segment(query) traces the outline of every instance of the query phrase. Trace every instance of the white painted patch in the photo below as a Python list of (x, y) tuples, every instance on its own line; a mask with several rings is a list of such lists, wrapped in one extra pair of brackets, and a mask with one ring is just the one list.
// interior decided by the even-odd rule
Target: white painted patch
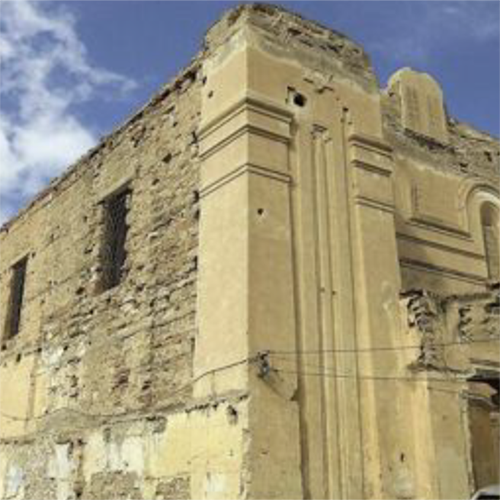
[(44, 350), (43, 349), (41, 358), (42, 356), (43, 363), (47, 366), (52, 366), (57, 364), (60, 360), (64, 352), (62, 347), (56, 347), (58, 348), (53, 348)]
[(408, 499), (415, 498), (415, 491), (412, 479), (412, 475), (406, 466), (401, 466), (397, 468), (394, 486), (394, 491), (398, 498), (404, 499)]
[(83, 469), (84, 478), (86, 482), (90, 482), (93, 474), (106, 470), (107, 460), (104, 440), (101, 432), (97, 431), (92, 433), (87, 439), (87, 443), (85, 447)]
[(106, 460), (107, 468), (112, 471), (116, 472), (122, 470), (121, 461), (121, 451), (119, 446), (116, 442), (112, 441), (107, 443), (106, 444)]
[(70, 446), (69, 443), (66, 444), (55, 445), (55, 453), (49, 459), (47, 463), (47, 477), (56, 479), (56, 492), (57, 500), (67, 500), (69, 497), (72, 489), (71, 485), (72, 479), (72, 474), (76, 465), (71, 461), (70, 452)]
[(122, 463), (123, 469), (127, 471), (136, 472), (139, 476), (143, 476), (144, 470), (144, 459), (143, 438), (136, 436), (132, 436), (126, 438), (122, 444), (121, 451)]
[(210, 498), (213, 496), (217, 496), (222, 493), (226, 490), (226, 478), (224, 474), (216, 473), (207, 473), (205, 480), (205, 489), (206, 497)]
[(24, 485), (25, 475), (22, 469), (15, 465), (10, 465), (7, 470), (6, 479), (6, 485), (4, 494), (6, 499), (13, 500), (20, 498), (24, 498)]

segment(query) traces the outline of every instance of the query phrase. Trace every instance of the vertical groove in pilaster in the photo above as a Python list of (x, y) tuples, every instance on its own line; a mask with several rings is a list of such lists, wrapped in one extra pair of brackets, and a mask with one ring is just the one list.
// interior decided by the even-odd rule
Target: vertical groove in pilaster
[[(296, 343), (297, 347), (296, 364), (298, 375), (300, 428), (301, 426), (301, 468), (304, 498), (328, 498), (328, 487), (325, 424), (325, 407), (323, 395), (323, 381), (318, 377), (308, 377), (304, 375), (310, 362), (317, 366), (321, 358), (320, 345), (322, 326), (320, 322), (322, 306), (319, 295), (319, 230), (317, 226), (317, 199), (315, 195), (317, 186), (316, 175), (314, 170), (316, 150), (315, 134), (310, 124), (297, 128), (291, 152), (294, 187), (291, 191), (294, 264), (294, 286), (296, 321)], [(314, 356), (310, 351), (307, 356), (301, 352), (315, 350)], [(311, 298), (315, 298), (308, 303), (307, 297)]]
[[(301, 409), (302, 428), (305, 433), (302, 437), (303, 455), (303, 480), (305, 492), (319, 491), (310, 484), (311, 476), (310, 466), (314, 461), (321, 460), (323, 465), (323, 474), (319, 476), (324, 484), (321, 489), (328, 498), (356, 498), (362, 495), (363, 471), (359, 380), (343, 379), (345, 375), (355, 378), (358, 373), (357, 354), (345, 353), (346, 349), (356, 349), (356, 318), (352, 239), (349, 216), (346, 212), (351, 210), (347, 160), (339, 115), (339, 123), (330, 130), (314, 124), (308, 133), (309, 151), (307, 158), (302, 158), (303, 165), (297, 165), (297, 171), (308, 169), (310, 177), (310, 188), (306, 189), (300, 184), (293, 198), (298, 205), (302, 197), (309, 200), (311, 213), (311, 227), (294, 226), (294, 232), (310, 231), (312, 250), (311, 272), (314, 277), (308, 286), (315, 286), (315, 310), (310, 310), (309, 323), (302, 325), (300, 315), (297, 321), (303, 327), (297, 333), (299, 352), (314, 341), (318, 355), (297, 353), (297, 366), (299, 382), (303, 394), (300, 401)], [(308, 429), (311, 409), (315, 406), (320, 409), (321, 419), (318, 423), (321, 427), (321, 451), (312, 449), (312, 436)], [(315, 397), (307, 394), (307, 388), (313, 388), (304, 374), (311, 365), (318, 367), (315, 371), (342, 375), (320, 377)], [(296, 305), (298, 313), (305, 306), (298, 291)], [(302, 285), (300, 268), (296, 272), (298, 290)], [(296, 243), (299, 262), (304, 248)], [(317, 331), (313, 334), (308, 328), (308, 324), (316, 324)], [(306, 402), (310, 396), (315, 399), (310, 409)], [(298, 234), (294, 242), (300, 242), (302, 237)]]
[[(352, 308), (352, 346), (355, 351), (353, 358), (353, 364), (356, 388), (357, 414), (358, 439), (357, 448), (361, 451), (364, 443), (363, 430), (362, 399), (363, 389), (361, 386), (359, 363), (358, 320), (358, 312), (356, 304), (356, 281), (355, 270), (358, 264), (355, 254), (356, 238), (353, 221), (354, 209), (354, 203), (352, 189), (352, 174), (349, 168), (349, 164), (347, 152), (348, 145), (347, 140), (346, 125), (348, 118), (348, 109), (343, 108), (340, 122), (341, 140), (342, 169), (343, 179), (341, 188), (345, 194), (346, 200), (346, 209), (347, 225), (346, 229), (349, 245), (349, 285), (351, 293), (350, 307)], [(361, 476), (361, 484), (359, 488), (361, 494), (365, 495), (365, 481), (364, 460), (360, 455), (353, 460), (357, 463)], [(351, 493), (348, 497), (352, 497), (353, 492), (352, 490), (353, 486), (349, 480), (347, 484)], [(348, 467), (353, 464), (347, 464)]]
[[(334, 261), (336, 257), (333, 245), (335, 226), (332, 222), (336, 215), (332, 205), (333, 201), (332, 196), (332, 165), (327, 151), (331, 148), (331, 142), (326, 129), (316, 128), (314, 163), (312, 167), (315, 177), (315, 185), (314, 194), (316, 210), (315, 221), (318, 236), (316, 242), (316, 248), (319, 266), (317, 283), (318, 291), (318, 301), (321, 306), (319, 313), (318, 322), (321, 326), (320, 337), (320, 370), (329, 373), (337, 373), (337, 361), (334, 353), (337, 321), (335, 309), (335, 282)], [(331, 377), (322, 377), (321, 381), (323, 401), (325, 447), (324, 452), (327, 459), (326, 468), (327, 472), (328, 496), (338, 498), (344, 495), (341, 477), (343, 468), (341, 456), (341, 436), (338, 389), (338, 380)]]

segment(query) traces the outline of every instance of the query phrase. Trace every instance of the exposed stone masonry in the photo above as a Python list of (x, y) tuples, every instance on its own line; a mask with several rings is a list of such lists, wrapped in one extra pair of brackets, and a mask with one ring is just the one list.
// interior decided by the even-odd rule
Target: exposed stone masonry
[[(78, 450), (88, 444), (89, 432), (110, 424), (107, 440), (114, 442), (128, 429), (127, 423), (118, 424), (116, 419), (134, 422), (144, 418), (144, 414), (171, 411), (186, 404), (191, 394), (190, 380), (195, 330), (198, 206), (197, 129), (200, 117), (200, 88), (202, 84), (199, 72), (190, 70), (117, 133), (88, 155), (43, 194), (14, 222), (4, 227), (3, 238), (21, 236), (4, 255), (7, 259), (29, 250), (28, 278), (21, 336), (2, 342), (2, 366), (8, 370), (25, 359), (35, 359), (28, 370), (32, 385), (47, 383), (47, 396), (43, 402), (30, 401), (31, 408), (38, 410), (35, 423), (29, 422), (28, 433), (19, 444), (18, 438), (2, 438), (3, 445), (17, 452), (11, 463), (31, 472), (23, 481), (24, 498), (51, 498), (55, 479), (45, 473), (45, 457), (56, 451), (71, 470), (66, 478), (68, 488), (88, 498), (124, 498), (140, 496), (135, 473), (120, 469), (110, 475), (101, 471), (85, 482)], [(133, 172), (128, 217), (127, 258), (123, 281), (120, 287), (98, 293), (100, 243), (103, 231), (101, 188), (123, 178), (123, 171)], [(186, 494), (186, 486), (182, 479), (157, 484), (165, 497), (178, 498)], [(155, 416), (139, 425), (138, 433), (165, 432), (158, 426), (165, 418)], [(42, 230), (25, 238), (39, 223), (34, 219), (43, 210), (46, 214)], [(2, 288), (5, 292), (8, 283), (8, 268), (2, 271)], [(26, 336), (34, 322), (39, 324), (39, 333)], [(70, 209), (68, 204), (78, 199), (78, 205)]]
[(389, 90), (382, 94), (382, 103), (384, 130), (388, 140), (394, 147), (408, 155), (422, 159), (438, 170), (452, 173), (469, 178), (473, 177), (486, 178), (493, 182), (497, 182), (500, 165), (500, 147), (497, 139), (451, 117), (447, 117), (450, 143), (445, 145), (406, 130), (401, 126), (401, 105), (399, 96)]
[[(206, 34), (201, 51), (186, 68), (115, 132), (106, 137), (0, 229), (0, 499), (11, 500), (44, 498), (62, 500), (113, 498), (465, 498), (494, 475), (495, 453), (483, 436), (498, 436), (498, 353), (495, 348), (499, 327), (499, 297), (487, 259), (496, 253), (494, 220), (497, 215), (500, 147), (496, 139), (448, 116), (439, 84), (430, 76), (403, 69), (398, 84), (381, 91), (364, 48), (341, 34), (275, 6), (256, 4), (232, 8)], [(105, 291), (101, 287), (106, 200), (127, 188), (126, 258), (119, 284)], [(27, 257), (27, 275), (19, 332), (9, 338), (3, 329), (9, 306), (13, 266)], [(491, 236), (489, 256), (482, 231), (486, 223)], [(477, 458), (477, 451), (488, 448), (487, 460)], [(484, 406), (474, 408), (470, 393)]]

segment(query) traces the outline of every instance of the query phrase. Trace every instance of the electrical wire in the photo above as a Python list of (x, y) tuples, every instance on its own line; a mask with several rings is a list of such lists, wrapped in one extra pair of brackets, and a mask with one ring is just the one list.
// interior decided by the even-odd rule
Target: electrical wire
[[(316, 373), (299, 372), (294, 370), (285, 370), (277, 368), (270, 369), (278, 373), (284, 373), (308, 376), (323, 376), (328, 378), (343, 379), (353, 379), (357, 381), (364, 380), (384, 381), (413, 382), (426, 382), (457, 383), (463, 384), (468, 382), (470, 380), (464, 379), (442, 379), (434, 377), (420, 378), (389, 376), (370, 376), (362, 375), (362, 376), (334, 373), (330, 372)], [(432, 392), (439, 392), (457, 395), (466, 399), (475, 399), (484, 397), (480, 393), (476, 393), (467, 391), (460, 391), (438, 387), (433, 387), (427, 386), (426, 389)], [(475, 378), (474, 381), (486, 381), (492, 379), (480, 378), (481, 379)]]
[[(355, 353), (366, 352), (389, 351), (410, 350), (417, 349), (421, 349), (426, 346), (422, 344), (413, 344), (411, 345), (389, 346), (382, 346), (354, 348), (325, 349), (309, 350), (272, 350), (266, 351), (271, 354), (296, 355), (301, 354), (299, 355), (319, 354), (328, 352), (337, 353)], [(428, 342), (428, 347), (444, 347), (461, 345), (465, 346), (477, 343), (488, 343), (500, 341), (500, 338), (489, 338), (479, 339), (472, 339), (468, 341), (456, 341), (437, 343)]]
[[(59, 413), (72, 413), (90, 418), (100, 418), (104, 419), (109, 418), (118, 418), (124, 416), (129, 416), (131, 413), (139, 411), (144, 411), (144, 409), (130, 409), (124, 412), (104, 414), (85, 412), (85, 411), (73, 408), (59, 408), (55, 410), (41, 415), (26, 418), (7, 414), (0, 410), (0, 416), (9, 420), (28, 422), (45, 419)], [(167, 401), (204, 378), (210, 375), (247, 363), (251, 363), (256, 360), (256, 356), (253, 356), (213, 369), (201, 373), (188, 382), (184, 384), (174, 391), (167, 395)], [(170, 407), (164, 404), (162, 406), (154, 408), (152, 412), (158, 412)]]
[[(347, 349), (295, 350), (268, 350), (262, 352), (278, 360), (295, 362), (294, 360), (282, 358), (281, 356), (294, 355), (292, 356), (328, 353), (361, 353), (423, 349), (423, 344), (418, 345), (396, 346), (387, 346)], [(341, 374), (330, 372), (301, 372), (280, 369), (272, 367), (272, 370), (284, 373), (293, 373), (306, 376), (323, 376), (331, 378), (350, 378), (358, 380), (393, 381), (422, 382), (432, 381), (445, 383), (449, 382), (460, 383), (466, 382), (466, 380), (455, 379), (423, 378), (392, 376), (357, 375)], [(70, 412), (93, 418), (112, 418), (129, 415), (132, 410), (126, 412), (109, 414), (96, 414), (70, 408), (61, 408), (39, 416), (26, 418), (7, 414), (0, 410), (0, 415), (5, 418), (18, 421), (31, 421), (46, 418), (60, 412)], [(210, 374), (249, 362), (255, 361), (256, 356), (246, 358), (237, 362), (204, 372), (168, 395), (171, 398)], [(460, 341), (437, 343), (431, 343), (428, 347), (443, 347), (481, 343), (499, 342), (500, 338), (488, 338), (486, 339), (473, 339), (467, 342)], [(139, 363), (135, 365), (124, 367), (128, 370), (138, 367), (146, 366), (150, 369), (160, 366), (165, 367), (164, 360), (159, 363)], [(313, 366), (305, 364), (302, 366)], [(319, 369), (322, 367), (314, 366)]]
[[(308, 372), (271, 367), (271, 371), (282, 373), (292, 374), (306, 376), (311, 376), (331, 378), (362, 380), (385, 381), (423, 382), (458, 383), (462, 384), (468, 382), (468, 379), (457, 379), (430, 377), (422, 378), (405, 376), (367, 375), (350, 374), (331, 372), (322, 370), (322, 368), (317, 366), (320, 371), (316, 372)], [(483, 381), (491, 380), (491, 378), (474, 378), (474, 381)]]

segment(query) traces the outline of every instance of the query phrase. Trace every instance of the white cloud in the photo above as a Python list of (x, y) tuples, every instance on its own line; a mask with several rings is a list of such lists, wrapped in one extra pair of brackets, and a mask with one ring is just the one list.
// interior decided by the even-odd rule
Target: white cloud
[(52, 2), (39, 2), (32, 0), (0, 0), (0, 224), (17, 209), (19, 204), (43, 187), (49, 179), (58, 173), (96, 143), (97, 139), (93, 130), (79, 119), (75, 111), (75, 105), (103, 95), (123, 95), (135, 87), (135, 83), (130, 79), (103, 68), (91, 65), (84, 45), (78, 37), (75, 17), (65, 8)]
[(395, 26), (396, 35), (369, 45), (370, 50), (381, 53), (386, 57), (399, 62), (403, 61), (407, 64), (421, 64), (426, 63), (436, 49), (458, 43), (477, 42), (485, 42), (499, 39), (500, 33), (499, 8), (496, 2), (464, 0), (454, 1), (410, 1), (402, 3), (398, 6), (398, 16)]
[(452, 43), (457, 39), (477, 41), (481, 42), (499, 38), (500, 31), (499, 18), (500, 11), (497, 2), (473, 1), (457, 1), (451, 2), (449, 1), (438, 4), (437, 16), (434, 19), (434, 28), (442, 27), (440, 31), (434, 29), (434, 33), (439, 33), (438, 37), (449, 36)]

